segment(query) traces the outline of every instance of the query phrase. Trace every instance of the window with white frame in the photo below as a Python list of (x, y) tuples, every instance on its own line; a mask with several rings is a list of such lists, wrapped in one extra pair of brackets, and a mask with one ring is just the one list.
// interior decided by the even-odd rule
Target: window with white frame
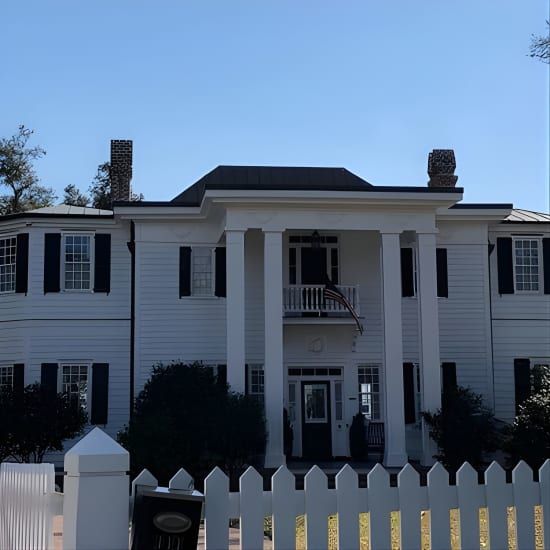
[(288, 414), (289, 420), (292, 424), (296, 419), (296, 393), (297, 395), (296, 386), (296, 382), (290, 382), (288, 386)]
[(92, 263), (92, 242), (91, 235), (81, 234), (65, 234), (63, 238), (63, 273), (64, 289), (70, 291), (74, 290), (79, 291), (88, 290), (92, 290), (92, 271), (91, 267)]
[(358, 373), (359, 411), (369, 420), (380, 420), (380, 370), (378, 366), (358, 366)]
[(81, 406), (84, 410), (88, 410), (88, 392), (89, 386), (88, 382), (89, 366), (85, 364), (61, 364), (61, 392), (69, 397), (70, 400), (76, 405)]
[(194, 247), (192, 250), (192, 295), (199, 296), (212, 296), (214, 291), (213, 252), (213, 248), (203, 247)]
[(343, 420), (343, 397), (342, 382), (338, 381), (334, 381), (335, 405), (335, 421), (339, 421)]
[(248, 393), (253, 396), (257, 398), (260, 403), (264, 404), (264, 370), (263, 365), (257, 364), (248, 365)]
[(15, 292), (16, 288), (16, 259), (17, 237), (8, 237), (6, 238), (0, 238), (0, 293), (6, 293)]
[(14, 365), (5, 365), (0, 367), (0, 392), (5, 390), (9, 390), (13, 388), (14, 378)]
[(518, 292), (539, 292), (540, 266), (540, 240), (535, 238), (514, 238), (514, 264), (515, 290)]

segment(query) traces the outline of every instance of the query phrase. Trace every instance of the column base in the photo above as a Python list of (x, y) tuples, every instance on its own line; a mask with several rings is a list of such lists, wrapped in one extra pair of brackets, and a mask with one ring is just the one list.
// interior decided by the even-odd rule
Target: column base
[(277, 468), (281, 466), (286, 464), (286, 458), (284, 454), (266, 454), (264, 462), (264, 468)]
[(383, 464), (386, 467), (395, 468), (399, 468), (404, 466), (408, 461), (408, 455), (405, 453), (397, 453), (393, 454), (385, 454)]

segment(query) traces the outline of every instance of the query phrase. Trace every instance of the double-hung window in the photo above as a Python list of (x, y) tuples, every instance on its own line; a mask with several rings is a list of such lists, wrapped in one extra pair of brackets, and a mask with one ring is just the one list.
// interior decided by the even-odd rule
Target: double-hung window
[(213, 254), (213, 249), (208, 247), (193, 247), (192, 252), (192, 295), (197, 296), (212, 296), (214, 291)]
[(264, 402), (264, 370), (263, 365), (259, 364), (252, 364), (248, 366), (248, 391), (249, 395), (254, 396), (263, 406)]
[(514, 272), (515, 288), (516, 292), (530, 292), (535, 293), (539, 292), (540, 286), (540, 247), (541, 243), (540, 239), (534, 238), (522, 237), (520, 238), (514, 238)]
[(14, 365), (4, 365), (0, 367), (0, 392), (6, 390), (10, 390), (13, 388), (14, 380)]
[(380, 420), (380, 372), (378, 366), (358, 366), (358, 373), (359, 407), (360, 412), (370, 421)]
[(89, 400), (88, 396), (89, 390), (89, 365), (85, 364), (71, 364), (61, 364), (61, 392), (69, 397), (69, 399), (77, 406), (81, 406), (86, 412), (88, 409)]
[(16, 289), (16, 261), (17, 239), (16, 237), (7, 237), (3, 238), (0, 238), (0, 293), (13, 293)]
[(93, 288), (92, 281), (92, 239), (90, 234), (64, 234), (63, 238), (62, 261), (64, 290), (69, 291), (89, 291)]

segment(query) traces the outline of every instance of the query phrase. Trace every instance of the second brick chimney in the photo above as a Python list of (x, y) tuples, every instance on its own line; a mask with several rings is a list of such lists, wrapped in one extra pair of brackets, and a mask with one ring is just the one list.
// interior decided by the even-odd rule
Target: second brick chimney
[(456, 166), (456, 161), (453, 149), (435, 149), (429, 154), (428, 165), (428, 174), (430, 178), (428, 184), (429, 187), (455, 187), (458, 177), (454, 173)]
[(129, 201), (131, 196), (132, 160), (132, 154), (133, 144), (132, 140), (111, 140), (110, 165), (111, 198), (113, 202), (118, 201)]

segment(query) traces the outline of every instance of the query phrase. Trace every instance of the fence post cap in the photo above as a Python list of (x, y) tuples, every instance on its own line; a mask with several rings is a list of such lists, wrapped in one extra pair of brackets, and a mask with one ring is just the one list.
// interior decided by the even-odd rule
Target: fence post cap
[(127, 472), (129, 469), (129, 453), (108, 435), (98, 427), (95, 427), (77, 443), (65, 454), (64, 463), (64, 469), (68, 474), (91, 473), (114, 473)]

